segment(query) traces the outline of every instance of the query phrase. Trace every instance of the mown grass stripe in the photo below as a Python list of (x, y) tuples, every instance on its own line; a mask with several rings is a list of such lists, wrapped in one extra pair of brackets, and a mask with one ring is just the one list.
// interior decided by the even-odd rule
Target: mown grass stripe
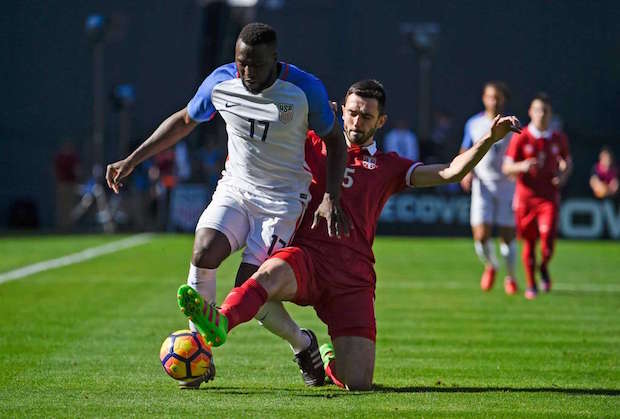
[(117, 241), (103, 245), (86, 249), (76, 253), (53, 259), (36, 263), (0, 274), (0, 284), (9, 281), (18, 279), (41, 272), (81, 262), (104, 255), (140, 245), (149, 242), (152, 238), (152, 234), (148, 233), (136, 235)]

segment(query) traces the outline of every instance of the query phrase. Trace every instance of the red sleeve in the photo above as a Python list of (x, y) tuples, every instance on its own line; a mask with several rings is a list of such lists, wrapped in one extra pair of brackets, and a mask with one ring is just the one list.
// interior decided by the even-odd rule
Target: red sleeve
[(400, 192), (409, 186), (407, 179), (407, 175), (409, 171), (416, 163), (409, 159), (400, 156), (395, 153), (389, 153), (385, 155), (390, 158), (386, 159), (386, 163), (390, 169), (389, 184), (390, 182), (389, 188), (392, 194)]
[(523, 132), (512, 136), (508, 147), (506, 151), (506, 157), (509, 157), (513, 159), (513, 161), (518, 161), (523, 160), (522, 149), (521, 145), (523, 141), (524, 136)]
[(570, 152), (568, 139), (566, 135), (562, 133), (560, 135), (560, 154), (564, 160), (570, 158)]

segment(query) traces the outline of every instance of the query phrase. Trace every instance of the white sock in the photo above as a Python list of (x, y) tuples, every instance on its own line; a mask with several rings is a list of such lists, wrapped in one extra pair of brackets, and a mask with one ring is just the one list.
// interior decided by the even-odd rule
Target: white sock
[(264, 327), (272, 333), (282, 338), (288, 342), (294, 353), (298, 353), (307, 348), (310, 344), (310, 339), (308, 335), (302, 332), (297, 324), (293, 321), (288, 312), (284, 308), (282, 303), (278, 301), (267, 301), (261, 308), (255, 317)]
[[(216, 299), (216, 275), (217, 269), (213, 269), (199, 268), (190, 263), (190, 267), (188, 275), (187, 284), (196, 290), (204, 298), (207, 303), (214, 303)], [(193, 322), (189, 321), (189, 326), (192, 331), (196, 331)]]
[(485, 265), (490, 264), (496, 269), (498, 264), (495, 254), (495, 250), (493, 245), (492, 240), (488, 240), (483, 243), (479, 241), (474, 242), (475, 251), (479, 258)]
[(515, 272), (516, 250), (516, 240), (512, 240), (509, 244), (502, 242), (500, 244), (500, 253), (504, 258), (508, 275), (514, 279), (515, 277)]

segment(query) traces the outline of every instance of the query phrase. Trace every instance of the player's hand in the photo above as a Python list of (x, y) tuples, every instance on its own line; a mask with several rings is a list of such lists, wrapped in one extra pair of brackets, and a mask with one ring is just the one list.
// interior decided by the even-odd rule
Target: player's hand
[(538, 166), (538, 159), (534, 157), (532, 157), (527, 159), (520, 162), (521, 168), (520, 167), (521, 172), (525, 173), (529, 171), (530, 169)]
[(120, 180), (128, 176), (134, 170), (134, 166), (132, 165), (125, 159), (116, 162), (108, 165), (106, 171), (106, 178), (107, 184), (117, 195), (120, 189), (123, 185)]
[(461, 180), (460, 185), (464, 192), (468, 193), (472, 190), (471, 189), (473, 178), (473, 174), (474, 173), (470, 172)]
[(510, 132), (521, 133), (521, 128), (520, 121), (514, 116), (506, 116), (502, 117), (499, 113), (493, 120), (491, 131), (491, 137), (495, 143), (500, 140), (506, 136)]
[(313, 222), (311, 229), (315, 229), (320, 222), (321, 218), (325, 218), (327, 222), (328, 234), (330, 237), (334, 237), (342, 238), (343, 236), (348, 237), (350, 230), (350, 223), (348, 217), (340, 205), (340, 202), (334, 199), (328, 194), (326, 192), (321, 203), (315, 212)]

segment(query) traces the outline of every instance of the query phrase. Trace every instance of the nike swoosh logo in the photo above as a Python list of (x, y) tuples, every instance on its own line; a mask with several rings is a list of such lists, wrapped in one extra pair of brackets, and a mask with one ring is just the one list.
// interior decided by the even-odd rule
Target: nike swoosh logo
[(229, 102), (225, 103), (225, 107), (228, 108), (236, 106), (238, 106), (241, 104), (231, 103), (227, 103)]

